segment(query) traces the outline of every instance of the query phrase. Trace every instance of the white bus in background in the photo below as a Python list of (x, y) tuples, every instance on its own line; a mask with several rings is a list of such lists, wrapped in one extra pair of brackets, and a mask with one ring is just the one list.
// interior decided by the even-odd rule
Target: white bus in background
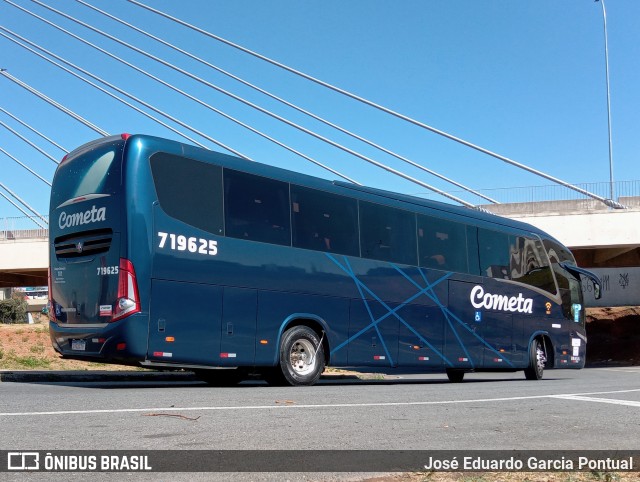
[(27, 300), (48, 300), (48, 287), (44, 287), (28, 287), (16, 288), (15, 291), (25, 294), (24, 295)]

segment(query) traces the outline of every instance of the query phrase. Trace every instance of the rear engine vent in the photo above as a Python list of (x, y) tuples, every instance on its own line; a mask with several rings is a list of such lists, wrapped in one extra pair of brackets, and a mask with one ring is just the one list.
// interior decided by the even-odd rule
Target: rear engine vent
[(91, 231), (57, 238), (54, 242), (56, 255), (57, 259), (66, 258), (76, 258), (96, 255), (107, 252), (111, 245), (113, 234), (110, 228), (105, 230)]

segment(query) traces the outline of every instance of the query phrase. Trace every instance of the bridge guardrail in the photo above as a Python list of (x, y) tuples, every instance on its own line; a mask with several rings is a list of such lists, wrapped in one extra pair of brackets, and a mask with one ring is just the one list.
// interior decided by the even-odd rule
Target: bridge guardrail
[[(515, 213), (525, 215), (532, 215), (540, 213), (589, 213), (597, 211), (608, 211), (609, 209), (605, 204), (563, 186), (553, 185), (487, 189), (475, 189), (479, 192), (501, 203), (501, 205), (483, 203), (479, 205), (497, 214)], [(614, 183), (614, 201), (632, 209), (640, 209), (640, 179), (630, 181), (619, 181)], [(606, 199), (610, 198), (610, 185), (607, 181), (606, 182), (590, 183), (574, 184), (576, 186)], [(468, 193), (461, 191), (450, 191), (449, 194), (468, 199)], [(434, 194), (419, 194), (429, 199), (442, 200)], [(466, 199), (472, 203), (478, 200)]]
[[(33, 220), (36, 219), (42, 224), (42, 220), (33, 216), (26, 216), (22, 217), (14, 217), (0, 218), (0, 241), (11, 241), (23, 239), (47, 239), (49, 234), (49, 230), (39, 227), (37, 223)], [(44, 219), (48, 221), (48, 216), (43, 216)]]

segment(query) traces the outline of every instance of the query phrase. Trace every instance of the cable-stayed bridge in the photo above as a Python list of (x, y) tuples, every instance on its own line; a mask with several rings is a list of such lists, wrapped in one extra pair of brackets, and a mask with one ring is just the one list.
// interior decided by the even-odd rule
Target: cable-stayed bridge
[[(501, 215), (527, 222), (543, 229), (558, 238), (571, 249), (581, 266), (589, 266), (605, 280), (603, 300), (597, 304), (610, 306), (640, 303), (640, 229), (640, 191), (638, 195), (621, 198), (629, 208), (624, 210), (613, 210), (589, 201), (546, 201), (534, 203), (509, 203), (487, 207)], [(48, 263), (48, 229), (16, 229), (29, 223), (29, 218), (0, 220), (0, 288), (15, 286), (46, 286)], [(597, 303), (587, 295), (587, 300), (592, 306)]]
[[(44, 75), (37, 76), (3, 64), (0, 81), (6, 91), (29, 97), (30, 108), (0, 105), (0, 157), (31, 180), (15, 189), (13, 176), (0, 177), (0, 195), (31, 222), (31, 226), (5, 227), (0, 243), (0, 266), (6, 284), (38, 285), (46, 267), (46, 241), (30, 234), (46, 233), (45, 202), (33, 206), (27, 197), (37, 190), (47, 200), (54, 168), (70, 147), (58, 139), (66, 125), (94, 137), (107, 135), (104, 116), (95, 119), (97, 111), (108, 111), (123, 124), (144, 125), (144, 130), (204, 147), (225, 151), (246, 159), (265, 161), (260, 146), (267, 146), (283, 154), (265, 156), (275, 160), (286, 157), (313, 169), (310, 173), (355, 183), (402, 186), (406, 191), (521, 219), (544, 228), (574, 249), (583, 267), (639, 266), (636, 189), (626, 193), (611, 179), (607, 189), (601, 190), (568, 182), (544, 169), (524, 163), (394, 109), (232, 41), (208, 29), (136, 0), (100, 7), (86, 0), (53, 5), (41, 0), (0, 0), (4, 20), (0, 24), (0, 42), (31, 60)], [(181, 36), (191, 35), (201, 44), (220, 46), (260, 65), (255, 71), (278, 70), (290, 77), (291, 92), (300, 83), (304, 92), (319, 92), (345, 99), (353, 110), (369, 109), (372, 115), (387, 118), (411, 131), (413, 136), (430, 136), (468, 152), (472, 164), (480, 165), (486, 159), (509, 170), (542, 179), (572, 194), (561, 198), (563, 204), (544, 196), (517, 204), (502, 192), (478, 190), (461, 181), (465, 168), (448, 159), (431, 161), (386, 144), (386, 139), (362, 134), (358, 128), (347, 127), (340, 112), (317, 114), (318, 103), (312, 108), (246, 77), (246, 68), (241, 75), (213, 62), (218, 57), (183, 47)], [(70, 102), (59, 84), (47, 82), (48, 78), (63, 78), (79, 92), (100, 95), (100, 103), (89, 106)], [(195, 122), (196, 118), (182, 115), (187, 104), (199, 108), (199, 119), (216, 118), (215, 128)], [(47, 124), (47, 129), (33, 126), (41, 109), (65, 119)], [(223, 137), (228, 125), (244, 133), (241, 142)], [(16, 142), (28, 145), (30, 155), (16, 155), (11, 148)], [(65, 38), (65, 49), (52, 40)], [(89, 61), (99, 57), (106, 68)], [(269, 124), (256, 120), (255, 114), (268, 119)], [(1, 211), (0, 217), (20, 216)], [(320, 147), (308, 151), (311, 141)]]

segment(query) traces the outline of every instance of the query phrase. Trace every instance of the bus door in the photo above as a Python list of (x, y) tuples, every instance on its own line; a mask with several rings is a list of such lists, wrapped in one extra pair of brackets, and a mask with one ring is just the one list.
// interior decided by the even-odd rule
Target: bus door
[(214, 366), (219, 366), (223, 288), (217, 286), (153, 279), (151, 290), (151, 306), (148, 341), (148, 359), (157, 362), (175, 363)]
[(482, 323), (482, 335), (485, 343), (483, 346), (485, 368), (510, 368), (509, 363), (514, 361), (514, 356), (518, 353), (513, 343), (514, 325), (513, 315), (509, 313), (487, 312)]
[[(485, 368), (503, 368), (508, 369), (521, 364), (528, 349), (527, 342), (523, 337), (523, 322), (526, 315), (508, 309), (508, 300), (518, 300), (519, 290), (515, 290), (508, 284), (485, 279), (484, 284), (451, 281), (451, 295), (454, 300), (452, 309), (464, 323), (467, 329), (458, 330), (461, 340), (467, 340), (466, 349), (473, 358), (474, 367), (481, 366)], [(447, 343), (454, 343), (452, 357), (459, 354), (461, 344), (455, 345), (456, 339), (449, 334), (447, 338)], [(489, 300), (496, 299), (496, 295), (502, 299), (493, 306)], [(466, 331), (466, 339), (462, 336)]]

